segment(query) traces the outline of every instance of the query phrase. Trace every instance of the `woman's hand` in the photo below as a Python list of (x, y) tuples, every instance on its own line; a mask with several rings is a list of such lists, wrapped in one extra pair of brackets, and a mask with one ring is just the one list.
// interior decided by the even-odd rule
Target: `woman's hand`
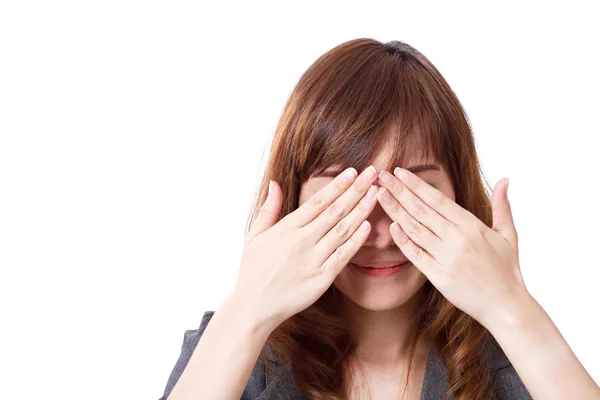
[(376, 169), (370, 165), (359, 177), (354, 168), (348, 168), (294, 211), (277, 222), (281, 210), (282, 194), (278, 184), (272, 182), (269, 195), (246, 238), (239, 272), (234, 291), (235, 295), (261, 323), (272, 324), (273, 329), (283, 321), (314, 303), (327, 289), (368, 237), (371, 227), (366, 220), (377, 202), (377, 188), (371, 184), (377, 179)]
[[(404, 169), (396, 168), (393, 175), (385, 171), (380, 172), (380, 181), (383, 187), (379, 189), (378, 198), (387, 214), (395, 221), (390, 227), (394, 241), (405, 255), (451, 303), (486, 326), (498, 318), (510, 318), (522, 302), (531, 298), (524, 284), (519, 265), (518, 248), (518, 239), (506, 193), (506, 181), (496, 185), (492, 195), (493, 225), (492, 230), (476, 217), (414, 174)], [(388, 182), (384, 182), (387, 173)]]

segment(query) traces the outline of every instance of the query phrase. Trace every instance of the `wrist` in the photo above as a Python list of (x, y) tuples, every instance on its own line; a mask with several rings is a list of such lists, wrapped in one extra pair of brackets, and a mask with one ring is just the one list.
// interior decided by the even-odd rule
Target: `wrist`
[(502, 306), (488, 316), (487, 320), (481, 323), (494, 335), (504, 332), (508, 330), (512, 331), (525, 329), (536, 324), (539, 318), (546, 313), (541, 306), (531, 295), (528, 291), (524, 291), (514, 296), (507, 299)]
[(266, 339), (279, 324), (272, 319), (262, 316), (262, 310), (258, 309), (252, 305), (252, 301), (249, 300), (239, 292), (234, 290), (227, 298), (222, 305), (219, 310), (225, 313), (231, 314), (238, 324), (238, 328), (245, 332), (255, 335), (257, 334)]

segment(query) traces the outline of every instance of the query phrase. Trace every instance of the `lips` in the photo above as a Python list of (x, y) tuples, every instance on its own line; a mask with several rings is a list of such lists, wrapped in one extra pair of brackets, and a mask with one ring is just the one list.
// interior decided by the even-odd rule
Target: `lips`
[(366, 265), (355, 263), (353, 263), (354, 265), (365, 268), (373, 268), (377, 269), (388, 268), (396, 266), (402, 265), (408, 262), (410, 260), (404, 260), (400, 261), (394, 261), (375, 263), (371, 265)]

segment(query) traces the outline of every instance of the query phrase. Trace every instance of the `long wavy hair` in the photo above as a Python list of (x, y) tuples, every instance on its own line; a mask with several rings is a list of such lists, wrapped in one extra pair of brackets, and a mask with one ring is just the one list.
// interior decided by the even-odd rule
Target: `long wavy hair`
[[(332, 166), (355, 167), (359, 172), (367, 167), (382, 143), (391, 143), (395, 150), (385, 170), (392, 171), (395, 166), (406, 167), (407, 156), (423, 160), (432, 157), (446, 168), (455, 188), (456, 203), (473, 214), (488, 226), (492, 227), (491, 189), (480, 168), (473, 134), (466, 113), (452, 89), (432, 63), (413, 47), (400, 41), (384, 43), (368, 38), (359, 38), (340, 44), (319, 57), (303, 74), (287, 100), (275, 132), (264, 174), (253, 203), (246, 227), (248, 232), (267, 196), (269, 179), (278, 181), (283, 193), (281, 218), (298, 208), (301, 185), (313, 174)], [(332, 286), (311, 306), (282, 323), (268, 338), (266, 345), (279, 360), (287, 360), (294, 381), (301, 392), (311, 400), (337, 400), (347, 398), (350, 387), (349, 372), (353, 370), (352, 354), (355, 345), (346, 322), (338, 311), (340, 292)], [(413, 323), (405, 390), (408, 384), (417, 341), (421, 334), (430, 338), (447, 372), (449, 390), (446, 396), (459, 400), (492, 398), (494, 390), (491, 374), (485, 362), (483, 348), (490, 336), (488, 331), (476, 321), (447, 301), (428, 280), (423, 287), (425, 301)], [(272, 368), (273, 358), (263, 351), (260, 356), (267, 368)]]

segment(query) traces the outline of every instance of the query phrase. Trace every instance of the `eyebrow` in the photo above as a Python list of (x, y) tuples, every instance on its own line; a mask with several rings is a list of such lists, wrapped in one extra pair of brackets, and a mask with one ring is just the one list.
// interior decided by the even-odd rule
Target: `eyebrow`
[[(431, 164), (423, 164), (404, 168), (415, 174), (421, 172), (432, 170), (440, 171), (439, 165)], [(322, 172), (318, 174), (313, 175), (313, 177), (328, 177), (333, 178), (335, 177), (345, 170), (345, 168), (337, 167), (331, 167), (330, 169)]]

